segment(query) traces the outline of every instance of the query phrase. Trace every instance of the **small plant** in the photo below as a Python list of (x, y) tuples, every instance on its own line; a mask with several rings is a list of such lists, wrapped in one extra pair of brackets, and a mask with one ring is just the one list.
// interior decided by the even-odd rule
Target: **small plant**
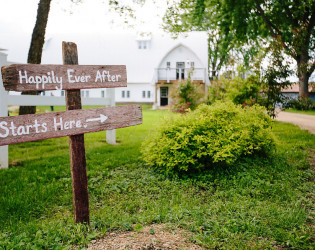
[(196, 172), (221, 163), (229, 165), (233, 163), (241, 157), (252, 155), (258, 153), (268, 153), (274, 146), (274, 142), (270, 127), (272, 122), (262, 107), (258, 106), (254, 106), (243, 109), (240, 105), (236, 105), (232, 103), (216, 102), (213, 106), (201, 105), (194, 111), (189, 111), (186, 115), (167, 120), (163, 124), (156, 132), (150, 135), (143, 144), (141, 150), (143, 155), (143, 159), (157, 170), (168, 175), (172, 175), (185, 172), (188, 173)]
[(192, 82), (190, 76), (187, 79), (180, 82), (173, 89), (171, 95), (172, 97), (171, 110), (175, 112), (182, 113), (186, 113), (188, 109), (194, 110), (202, 102), (203, 94), (200, 86), (197, 85)]
[(134, 228), (135, 231), (140, 232), (143, 228), (143, 226), (139, 224), (136, 224)]

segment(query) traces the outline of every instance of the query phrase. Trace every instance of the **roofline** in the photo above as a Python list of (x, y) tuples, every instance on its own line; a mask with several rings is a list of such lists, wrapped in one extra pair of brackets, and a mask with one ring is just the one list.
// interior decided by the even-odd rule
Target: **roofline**
[(159, 68), (159, 66), (164, 59), (173, 51), (179, 47), (182, 46), (187, 49), (195, 55), (196, 57), (201, 63), (203, 67), (200, 68), (205, 68), (202, 61), (199, 57), (192, 49), (180, 42), (167, 52), (159, 62), (155, 68)]

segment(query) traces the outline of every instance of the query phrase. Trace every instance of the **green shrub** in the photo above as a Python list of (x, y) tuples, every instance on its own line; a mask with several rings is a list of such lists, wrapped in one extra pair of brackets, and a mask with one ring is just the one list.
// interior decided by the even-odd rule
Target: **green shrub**
[(222, 163), (228, 165), (233, 163), (241, 157), (259, 153), (267, 153), (274, 147), (274, 140), (271, 131), (271, 125), (272, 121), (261, 106), (256, 106), (243, 108), (239, 105), (231, 103), (216, 102), (213, 106), (201, 105), (194, 111), (190, 111), (185, 115), (179, 116), (166, 120), (160, 128), (159, 128), (146, 139), (142, 145), (141, 150), (144, 160), (150, 165), (159, 171), (169, 175), (180, 173), (190, 173), (202, 170), (214, 165), (217, 166)]
[(240, 77), (235, 77), (232, 79), (225, 79), (225, 78), (218, 80), (212, 82), (208, 90), (208, 103), (212, 104), (217, 100), (222, 100), (231, 101), (236, 104), (241, 104), (245, 106), (250, 106), (256, 104), (260, 101), (261, 97), (260, 95), (261, 85), (257, 76), (251, 75), (247, 79), (243, 79)]
[(208, 87), (207, 99), (207, 103), (209, 104), (213, 104), (215, 102), (219, 100), (227, 100), (227, 92), (229, 89), (231, 85), (231, 80), (224, 78), (220, 79), (216, 79), (218, 80), (211, 81), (211, 86)]
[(202, 101), (204, 94), (203, 92), (202, 94), (201, 86), (197, 84), (194, 84), (189, 76), (188, 78), (180, 82), (172, 89), (171, 96), (172, 97), (171, 110), (175, 112), (182, 113), (186, 113), (188, 109), (195, 110)]
[(284, 106), (285, 109), (291, 108), (299, 110), (315, 110), (315, 103), (311, 98), (307, 97), (300, 97), (297, 99), (292, 99), (287, 102)]

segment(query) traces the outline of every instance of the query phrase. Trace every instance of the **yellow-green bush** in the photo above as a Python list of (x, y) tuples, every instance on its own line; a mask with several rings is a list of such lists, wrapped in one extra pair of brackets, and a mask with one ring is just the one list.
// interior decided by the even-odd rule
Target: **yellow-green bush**
[(216, 102), (213, 106), (201, 105), (194, 111), (189, 112), (185, 115), (166, 120), (163, 125), (150, 135), (143, 143), (141, 149), (144, 160), (159, 171), (169, 175), (186, 172), (193, 172), (204, 169), (217, 163), (232, 164), (241, 157), (259, 153), (267, 154), (274, 146), (274, 141), (271, 129), (271, 125), (272, 121), (263, 108), (259, 106), (255, 106), (243, 108), (232, 103)]

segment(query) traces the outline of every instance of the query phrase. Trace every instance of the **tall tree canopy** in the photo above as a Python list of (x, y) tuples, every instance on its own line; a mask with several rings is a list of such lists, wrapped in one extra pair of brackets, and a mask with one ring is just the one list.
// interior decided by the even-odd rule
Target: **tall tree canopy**
[(205, 1), (197, 1), (183, 0), (181, 1), (175, 1), (170, 4), (166, 13), (164, 17), (164, 29), (172, 33), (175, 37), (182, 33), (189, 31), (207, 31), (208, 35), (208, 50), (209, 68), (209, 72), (212, 77), (216, 77), (218, 72), (224, 64), (226, 64), (229, 58), (228, 54), (230, 50), (233, 47), (231, 41), (232, 37), (231, 34), (224, 35), (219, 33), (219, 31), (216, 26), (217, 25), (211, 15), (207, 14), (213, 8), (208, 6), (209, 3)]
[(172, 28), (178, 28), (175, 24), (181, 25), (187, 30), (217, 30), (219, 36), (222, 44), (232, 43), (235, 46), (242, 44), (248, 44), (248, 41), (256, 41), (261, 38), (266, 39), (270, 39), (274, 42), (282, 46), (284, 52), (296, 61), (297, 67), (296, 73), (299, 79), (300, 89), (300, 96), (308, 96), (308, 81), (315, 68), (315, 0), (190, 0), (181, 0), (173, 2), (168, 11), (166, 17), (166, 28), (172, 32)]

